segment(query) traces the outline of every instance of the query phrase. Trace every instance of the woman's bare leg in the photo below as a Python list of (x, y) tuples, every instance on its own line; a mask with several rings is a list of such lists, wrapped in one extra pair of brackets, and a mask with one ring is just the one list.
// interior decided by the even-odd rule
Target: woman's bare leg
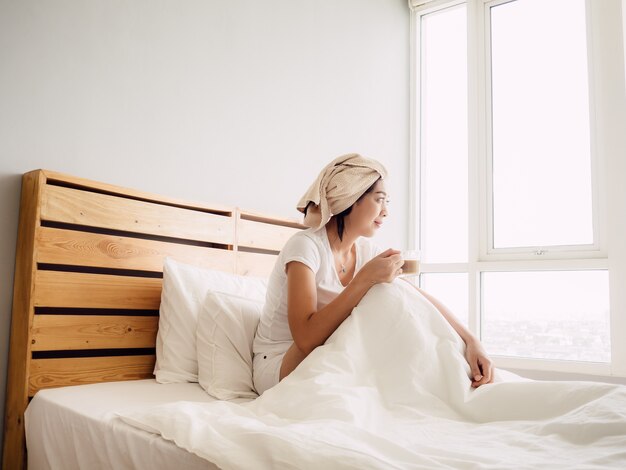
[(281, 380), (288, 375), (303, 361), (306, 356), (296, 345), (294, 342), (285, 354), (281, 366), (280, 371), (279, 380)]

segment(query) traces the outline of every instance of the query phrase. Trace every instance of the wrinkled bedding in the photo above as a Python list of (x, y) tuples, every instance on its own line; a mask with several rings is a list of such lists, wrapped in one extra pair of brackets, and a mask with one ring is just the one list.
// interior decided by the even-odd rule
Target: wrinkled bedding
[(243, 404), (180, 402), (117, 414), (127, 424), (156, 434), (224, 469), (246, 468), (411, 469), (454, 468), (626, 468), (626, 386), (583, 381), (533, 381), (497, 368), (494, 383), (471, 388), (470, 369), (463, 355), (465, 344), (441, 314), (408, 283), (398, 280), (392, 283), (374, 286), (353, 311), (351, 316), (287, 378), (252, 402)]

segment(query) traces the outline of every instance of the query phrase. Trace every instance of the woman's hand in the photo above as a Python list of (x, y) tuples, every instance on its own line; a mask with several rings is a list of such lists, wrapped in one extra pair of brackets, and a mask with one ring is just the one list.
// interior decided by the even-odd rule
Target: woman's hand
[(472, 381), (472, 387), (477, 388), (482, 385), (489, 383), (493, 383), (493, 373), (494, 375), (493, 365), (482, 345), (476, 338), (466, 343), (465, 357), (471, 369)]
[(404, 263), (399, 250), (389, 249), (372, 259), (362, 267), (355, 277), (365, 281), (370, 285), (386, 282), (392, 282), (398, 275), (402, 273), (401, 267)]

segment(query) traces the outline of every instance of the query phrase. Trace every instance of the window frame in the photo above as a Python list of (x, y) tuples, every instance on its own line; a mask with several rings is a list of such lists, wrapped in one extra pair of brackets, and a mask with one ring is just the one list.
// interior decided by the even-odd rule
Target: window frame
[[(480, 259), (486, 261), (501, 259), (526, 259), (538, 257), (546, 259), (606, 258), (607, 254), (605, 238), (601, 235), (605, 232), (604, 224), (599, 205), (601, 188), (598, 167), (599, 156), (596, 145), (596, 128), (594, 90), (593, 81), (594, 73), (592, 48), (588, 47), (587, 52), (589, 92), (590, 152), (591, 165), (592, 217), (593, 243), (582, 245), (531, 246), (494, 248), (494, 241), (493, 160), (492, 111), (491, 55), (491, 35), (490, 8), (517, 1), (515, 0), (481, 0), (483, 17), (478, 32), (477, 53), (478, 68), (485, 73), (478, 78), (484, 85), (484, 98), (478, 111), (480, 115), (479, 124), (481, 128), (479, 132), (486, 137), (480, 142), (477, 157), (483, 160), (479, 163), (484, 170), (485, 184), (480, 185), (482, 207), (480, 228), (486, 232), (481, 234)], [(588, 43), (592, 40), (590, 16), (591, 0), (585, 0), (586, 8), (586, 23)], [(473, 46), (469, 42), (468, 49)]]
[[(543, 247), (543, 254), (536, 254), (542, 247), (508, 248), (493, 249), (493, 221), (489, 213), (492, 207), (489, 194), (491, 190), (490, 155), (487, 144), (490, 140), (490, 98), (488, 37), (489, 7), (516, 0), (436, 0), (411, 9), (410, 117), (411, 121), (410, 160), (409, 246), (419, 248), (421, 244), (421, 203), (422, 173), (420, 169), (420, 129), (421, 101), (420, 20), (421, 16), (461, 4), (466, 4), (468, 24), (468, 216), (468, 263), (421, 263), (422, 273), (447, 273), (462, 272), (468, 274), (468, 315), (469, 329), (480, 339), (482, 298), (481, 273), (492, 271), (557, 270), (576, 270), (601, 269), (609, 271), (611, 330), (611, 363), (602, 363), (492, 356), (496, 367), (626, 377), (626, 345), (619, 339), (626, 331), (626, 289), (617, 285), (626, 278), (626, 249), (616, 248), (615, 244), (626, 235), (626, 224), (609, 217), (626, 208), (626, 201), (610, 204), (614, 197), (626, 192), (619, 188), (625, 179), (606, 171), (609, 166), (619, 167), (618, 155), (626, 149), (626, 140), (614, 126), (605, 127), (616, 118), (618, 123), (626, 116), (626, 101), (614, 100), (620, 85), (624, 88), (624, 51), (614, 50), (610, 57), (602, 57), (617, 34), (615, 16), (622, 25), (622, 15), (616, 15), (616, 8), (621, 8), (619, 0), (596, 2), (586, 0), (586, 16), (588, 43), (589, 92), (593, 227), (594, 241), (592, 245)], [(609, 241), (612, 251), (609, 257)], [(610, 109), (609, 103), (617, 109)]]
[[(423, 158), (418, 158), (416, 166), (419, 177), (419, 195), (416, 195), (418, 202), (418, 210), (419, 216), (416, 220), (417, 226), (417, 238), (420, 249), (424, 248), (425, 233), (420, 222), (425, 212), (425, 191), (427, 187), (425, 170), (424, 169), (426, 163)], [(465, 0), (446, 1), (433, 2), (435, 6), (429, 5), (428, 14), (457, 7), (466, 3)], [(416, 107), (418, 120), (416, 122), (422, 122), (422, 96), (425, 92), (425, 88), (419, 80), (419, 91), (416, 93), (417, 103)], [(417, 137), (416, 139), (419, 155), (424, 154), (425, 142), (422, 136), (422, 130), (420, 125), (417, 130)], [(416, 39), (416, 51), (422, 51), (421, 34), (421, 28), (418, 27), (418, 31)], [(420, 60), (417, 61), (416, 77), (420, 77), (422, 69), (421, 54), (419, 54)], [(445, 263), (453, 266), (467, 264), (465, 263)], [(468, 160), (468, 172), (470, 162)], [(412, 190), (414, 185), (410, 185)]]

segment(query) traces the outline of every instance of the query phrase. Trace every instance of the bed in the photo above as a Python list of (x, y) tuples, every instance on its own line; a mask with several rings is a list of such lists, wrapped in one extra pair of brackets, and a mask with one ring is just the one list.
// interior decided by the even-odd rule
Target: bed
[[(33, 468), (284, 468), (626, 468), (626, 386), (578, 381), (564, 382), (532, 381), (498, 368), (495, 383), (472, 389), (462, 340), (434, 307), (409, 284), (400, 280), (372, 287), (346, 321), (289, 376), (257, 398), (251, 386), (250, 343), (262, 303), (263, 283), (286, 239), (303, 228), (298, 222), (215, 205), (189, 203), (42, 170), (24, 174), (20, 214), (5, 423), (4, 469)], [(178, 300), (200, 310), (194, 325), (171, 314), (172, 298), (182, 292)], [(168, 370), (168, 354), (187, 351), (187, 360)], [(194, 334), (194, 344), (174, 333)]]
[[(261, 215), (235, 208), (182, 201), (44, 170), (36, 170), (23, 175), (16, 262), (5, 416), (3, 469), (26, 468), (24, 413), (31, 399), (40, 391), (59, 387), (97, 383), (149, 379), (156, 390), (153, 373), (164, 258), (169, 257), (183, 262), (246, 276), (267, 276), (284, 241), (302, 227), (295, 221)], [(195, 384), (190, 384), (191, 396), (209, 396)]]

